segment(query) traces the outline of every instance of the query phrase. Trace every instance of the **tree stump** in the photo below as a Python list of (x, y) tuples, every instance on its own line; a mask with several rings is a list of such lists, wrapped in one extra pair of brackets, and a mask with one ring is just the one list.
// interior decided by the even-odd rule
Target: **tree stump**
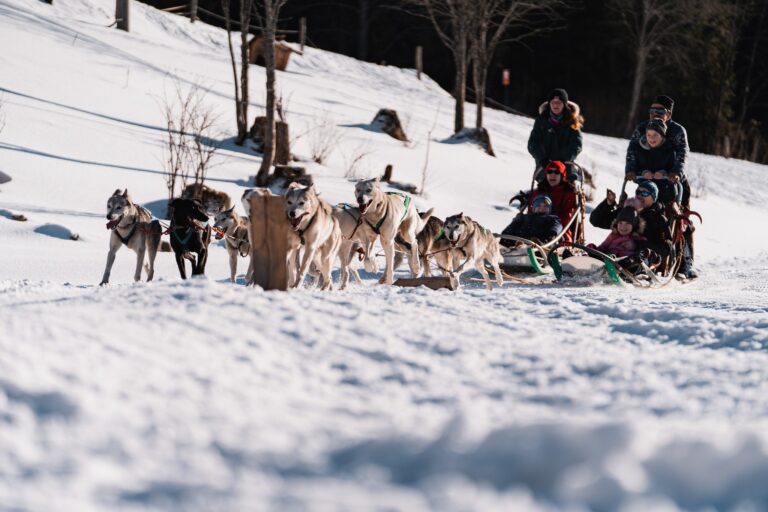
[(477, 129), (471, 128), (465, 128), (450, 137), (449, 141), (460, 142), (469, 141), (478, 144), (488, 155), (496, 157), (491, 144), (489, 132), (484, 128)]
[(380, 109), (377, 113), (372, 122), (371, 125), (379, 129), (385, 133), (396, 139), (404, 142), (408, 142), (408, 138), (403, 129), (397, 113), (395, 110), (389, 109)]
[(313, 177), (306, 172), (306, 168), (299, 166), (275, 165), (273, 173), (269, 175), (267, 184), (270, 190), (279, 194), (284, 194), (285, 192), (292, 183), (297, 183), (305, 187), (311, 186), (314, 182)]
[[(275, 163), (284, 165), (289, 163), (291, 159), (289, 131), (289, 125), (283, 121), (277, 120), (275, 122), (276, 127), (275, 132), (275, 150), (274, 161)], [(264, 153), (264, 138), (266, 123), (266, 116), (257, 116), (249, 132), (250, 137), (257, 145), (257, 149), (260, 153)]]

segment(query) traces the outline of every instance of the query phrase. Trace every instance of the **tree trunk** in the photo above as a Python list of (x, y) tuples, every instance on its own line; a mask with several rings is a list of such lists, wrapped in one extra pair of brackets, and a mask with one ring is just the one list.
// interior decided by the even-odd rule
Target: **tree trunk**
[(250, 23), (252, 1), (241, 0), (240, 7), (241, 48), (240, 99), (240, 103), (237, 122), (238, 128), (238, 133), (236, 143), (241, 146), (247, 137), (248, 133), (248, 114), (249, 92), (249, 82), (248, 27)]
[(265, 9), (264, 26), (264, 37), (262, 41), (262, 47), (266, 70), (266, 90), (267, 94), (266, 105), (266, 124), (264, 138), (264, 150), (262, 162), (256, 178), (256, 186), (266, 186), (273, 160), (275, 147), (275, 61), (274, 50), (276, 26), (275, 14), (267, 5)]
[(368, 56), (369, 21), (370, 0), (358, 0), (359, 8), (358, 25), (359, 23), (358, 34), (358, 58), (363, 61), (367, 60)]
[(130, 30), (130, 0), (116, 0), (116, 12), (115, 16), (116, 20), (116, 27), (127, 32), (131, 31)]
[(454, 92), (455, 103), (454, 126), (454, 133), (457, 133), (463, 129), (465, 125), (464, 120), (464, 107), (466, 96), (467, 66), (467, 59), (466, 38), (460, 38), (464, 41), (458, 41), (454, 50), (454, 59), (456, 70)]
[(636, 53), (636, 63), (633, 82), (632, 93), (627, 116), (625, 128), (626, 133), (631, 134), (637, 123), (636, 115), (642, 89), (644, 84), (647, 65), (647, 52), (645, 45), (641, 44)]
[(475, 128), (479, 130), (483, 128), (483, 122), (484, 104), (486, 96), (487, 74), (487, 68), (488, 64), (483, 56), (484, 48), (478, 48), (473, 57), (472, 65), (473, 71), (473, 85), (475, 90), (476, 112)]

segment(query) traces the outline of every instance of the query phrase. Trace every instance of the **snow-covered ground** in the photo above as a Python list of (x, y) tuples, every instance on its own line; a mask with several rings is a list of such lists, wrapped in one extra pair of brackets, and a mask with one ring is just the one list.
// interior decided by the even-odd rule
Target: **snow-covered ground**
[[(8, 124), (0, 136), (0, 168), (14, 179), (0, 188), (0, 510), (584, 510), (768, 510), (768, 247), (764, 234), (768, 194), (768, 168), (694, 153), (689, 163), (704, 221), (696, 233), (700, 280), (655, 291), (515, 284), (489, 293), (470, 282), (456, 293), (380, 287), (373, 277), (347, 291), (270, 293), (229, 284), (225, 249), (213, 246), (206, 278), (181, 282), (169, 253), (159, 254), (157, 281), (132, 284), (133, 253), (120, 251), (109, 287), (98, 288), (106, 257), (105, 204), (113, 189), (127, 187), (138, 203), (156, 205), (164, 198), (162, 100), (176, 82), (204, 85), (227, 133), (232, 132), (231, 76), (223, 31), (133, 3), (132, 33), (109, 29), (114, 3), (106, 0), (0, 0), (0, 91)], [(497, 231), (509, 221), (508, 197), (530, 181), (531, 161), (524, 147), (532, 121), (492, 110), (485, 113), (498, 159), (471, 147), (443, 142), (451, 132), (452, 98), (429, 79), (417, 80), (413, 71), (373, 65), (310, 48), (277, 77), (293, 135), (303, 134), (330, 116), (345, 137), (324, 166), (310, 162), (309, 134), (297, 138), (294, 148), (330, 202), (352, 201), (353, 183), (344, 176), (347, 164), (362, 146), (371, 152), (357, 176), (374, 176), (393, 163), (396, 180), (420, 184), (430, 128), (428, 194), (414, 200), (444, 216), (462, 211)], [(596, 172), (599, 189), (619, 186), (626, 141), (587, 134), (581, 161)], [(227, 143), (209, 176), (211, 185), (238, 197), (258, 167), (258, 156)], [(373, 115), (382, 107), (398, 109), (413, 142), (407, 146), (368, 128)], [(252, 67), (253, 116), (263, 103), (263, 68)], [(606, 233), (592, 229), (589, 237), (599, 242)], [(25, 214), (29, 222), (11, 221), (14, 213)]]

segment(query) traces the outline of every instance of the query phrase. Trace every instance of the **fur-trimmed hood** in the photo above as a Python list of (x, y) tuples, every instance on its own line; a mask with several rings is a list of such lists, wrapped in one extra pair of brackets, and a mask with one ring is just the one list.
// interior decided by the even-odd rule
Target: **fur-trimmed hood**
[[(566, 113), (570, 113), (570, 117), (567, 119), (570, 121), (569, 125), (575, 130), (580, 130), (584, 123), (584, 119), (581, 114), (579, 105), (573, 101), (569, 100), (567, 103)], [(549, 118), (550, 113), (549, 102), (547, 101), (541, 103), (538, 110), (541, 117)]]
[[(629, 236), (633, 237), (638, 236), (644, 237), (644, 233), (646, 228), (646, 222), (643, 218), (638, 215), (637, 220), (637, 225)], [(618, 217), (612, 221), (611, 226), (611, 233), (615, 234), (620, 236), (616, 227), (619, 221)]]

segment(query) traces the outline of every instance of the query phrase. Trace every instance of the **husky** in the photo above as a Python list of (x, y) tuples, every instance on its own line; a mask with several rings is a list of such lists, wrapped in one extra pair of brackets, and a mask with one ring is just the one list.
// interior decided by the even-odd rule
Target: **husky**
[[(438, 217), (432, 216), (427, 217), (425, 213), (419, 213), (420, 217), (426, 221), (424, 228), (417, 236), (418, 249), (423, 271), (425, 277), (431, 277), (431, 271), (430, 258), (434, 259), (444, 276), (450, 273), (450, 244), (445, 236), (444, 223)], [(396, 240), (397, 253), (395, 259), (395, 268), (399, 267), (403, 260), (403, 255), (410, 250), (410, 246), (399, 235)]]
[[(355, 194), (359, 210), (364, 220), (379, 236), (381, 244), (384, 250), (386, 263), (384, 274), (379, 282), (385, 284), (393, 284), (395, 245), (395, 239), (398, 234), (411, 246), (408, 255), (409, 266), (413, 277), (419, 277), (421, 273), (417, 242), (417, 236), (423, 228), (424, 222), (417, 212), (408, 195), (401, 193), (384, 193), (380, 187), (380, 178), (359, 181), (355, 187)], [(426, 219), (432, 214), (432, 208), (426, 214)]]
[[(248, 217), (240, 217), (234, 210), (234, 205), (230, 208), (222, 211), (216, 214), (214, 218), (214, 229), (216, 232), (215, 238), (218, 240), (224, 239), (229, 258), (230, 272), (230, 282), (235, 282), (237, 268), (238, 256), (245, 257), (250, 257), (250, 247), (248, 227)], [(246, 275), (246, 282), (250, 282), (252, 271), (252, 262), (248, 267)]]
[[(495, 272), (496, 282), (499, 287), (503, 286), (503, 281), (499, 265), (501, 258), (499, 242), (494, 235), (462, 212), (446, 218), (444, 225), (445, 235), (451, 248), (449, 252), (451, 256), (451, 270), (457, 272), (457, 279), (463, 272), (466, 264), (471, 262), (482, 275), (487, 289), (491, 290), (492, 288), (488, 273), (484, 264), (486, 260), (490, 262)], [(465, 260), (456, 270), (453, 260), (459, 255)]]
[[(306, 187), (292, 182), (286, 193), (286, 213), (294, 232), (289, 232), (287, 261), (288, 265), (289, 287), (299, 287), (313, 263), (321, 276), (321, 290), (332, 290), (332, 270), (342, 239), (338, 220), (333, 215), (331, 206), (319, 197), (313, 185)], [(298, 265), (298, 253), (303, 246), (303, 255)]]
[(144, 264), (145, 254), (148, 250), (149, 261), (147, 268), (147, 281), (152, 281), (154, 274), (154, 262), (160, 243), (162, 231), (159, 221), (151, 219), (151, 213), (144, 208), (132, 202), (127, 189), (123, 191), (117, 188), (107, 202), (107, 229), (111, 230), (109, 249), (106, 266), (100, 285), (108, 284), (111, 271), (118, 250), (123, 244), (137, 253), (137, 260), (134, 281), (140, 281), (142, 268)]
[(340, 204), (333, 208), (333, 215), (339, 223), (342, 238), (338, 255), (340, 263), (340, 289), (344, 290), (347, 286), (350, 274), (358, 283), (362, 282), (356, 268), (352, 264), (355, 255), (360, 255), (363, 261), (366, 272), (379, 272), (373, 252), (377, 234), (368, 224), (363, 221), (358, 208), (347, 204)]

